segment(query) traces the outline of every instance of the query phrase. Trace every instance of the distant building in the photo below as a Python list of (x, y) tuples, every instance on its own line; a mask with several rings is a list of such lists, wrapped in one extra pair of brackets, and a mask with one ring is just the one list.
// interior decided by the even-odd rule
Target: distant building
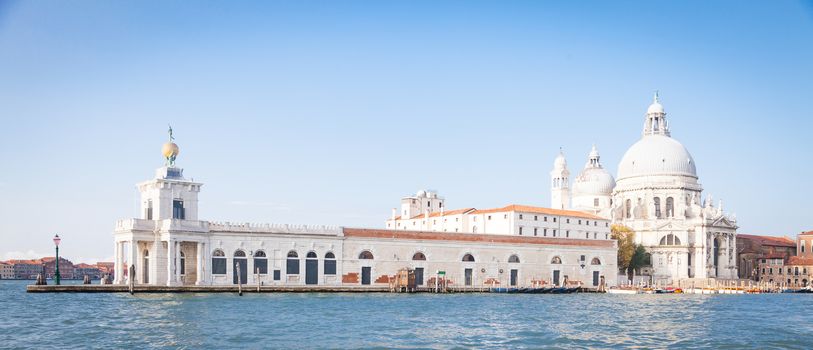
[(35, 279), (38, 274), (42, 273), (43, 269), (42, 261), (38, 260), (22, 260), (14, 259), (6, 262), (12, 265), (13, 269), (14, 279)]
[(766, 263), (761, 261), (767, 259), (781, 259), (783, 263), (787, 262), (789, 258), (795, 255), (797, 251), (796, 244), (792, 239), (785, 237), (767, 236), (744, 234), (738, 234), (737, 246), (738, 260), (738, 271), (740, 279), (745, 279), (760, 280), (761, 269), (759, 264)]
[(770, 255), (765, 258), (760, 260), (759, 269), (759, 279), (761, 282), (772, 283), (791, 288), (796, 288), (809, 287), (813, 281), (813, 252), (811, 252), (813, 241), (813, 231), (807, 231), (798, 235), (795, 244), (793, 248), (797, 254), (789, 257), (785, 257), (781, 254)]
[[(59, 260), (59, 265), (60, 275), (61, 279), (74, 279), (74, 267), (72, 262), (64, 258), (60, 257)], [(55, 274), (56, 266), (54, 257), (45, 257), (40, 260), (45, 264), (46, 278), (53, 278)]]
[(97, 262), (96, 265), (99, 270), (101, 274), (101, 276), (109, 276), (113, 277), (114, 270), (114, 263), (112, 262)]
[(0, 262), (0, 279), (15, 279), (14, 274), (13, 265), (9, 263), (5, 262)]
[(92, 279), (99, 279), (102, 275), (99, 268), (95, 265), (92, 265), (84, 263), (81, 263), (74, 265), (73, 274), (76, 279), (84, 279), (84, 276), (88, 276)]

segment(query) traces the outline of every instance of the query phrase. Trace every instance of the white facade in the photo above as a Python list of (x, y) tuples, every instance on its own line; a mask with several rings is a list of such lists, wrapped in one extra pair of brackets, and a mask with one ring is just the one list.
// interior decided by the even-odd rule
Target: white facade
[[(635, 232), (636, 243), (644, 245), (652, 257), (651, 261), (655, 280), (668, 283), (687, 278), (711, 278), (736, 279), (736, 218), (723, 214), (722, 205), (714, 206), (710, 195), (700, 204), (702, 188), (699, 182), (694, 161), (686, 148), (679, 142), (672, 138), (664, 109), (656, 94), (653, 102), (647, 109), (642, 138), (628, 149), (619, 164), (617, 182), (612, 182), (612, 176), (601, 175), (593, 165), (594, 148), (585, 170), (574, 185), (574, 209), (597, 214), (630, 228)], [(611, 182), (615, 186), (608, 191)]]
[(202, 184), (185, 179), (182, 169), (174, 166), (179, 147), (170, 141), (163, 147), (167, 165), (158, 169), (154, 179), (137, 184), (141, 197), (140, 218), (118, 220), (114, 232), (115, 284), (125, 283), (174, 286), (189, 285), (228, 285), (233, 284), (299, 286), (386, 286), (401, 268), (414, 268), (420, 271), (419, 284), (428, 285), (434, 271), (446, 271), (453, 284), (475, 287), (498, 285), (528, 286), (542, 282), (560, 285), (567, 279), (581, 282), (587, 287), (596, 287), (600, 278), (613, 286), (616, 282), (616, 245), (609, 237), (609, 220), (585, 213), (515, 205), (497, 209), (445, 211), (443, 198), (430, 191), (421, 191), (415, 196), (402, 199), (402, 213), (433, 220), (417, 228), (415, 222), (394, 217), (387, 224), (407, 223), (410, 227), (396, 230), (354, 229), (341, 227), (219, 223), (202, 220), (198, 217), (198, 197)]

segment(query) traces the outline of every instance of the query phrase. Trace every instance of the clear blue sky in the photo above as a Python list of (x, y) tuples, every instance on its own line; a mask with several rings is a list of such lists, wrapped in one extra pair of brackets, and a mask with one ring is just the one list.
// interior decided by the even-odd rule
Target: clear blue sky
[(560, 146), (565, 149), (572, 173), (579, 172), (593, 143), (599, 147), (604, 164), (613, 174), (624, 151), (639, 138), (644, 115), (654, 90), (660, 90), (673, 133), (693, 154), (705, 192), (724, 200), (725, 209), (738, 215), (741, 233), (792, 235), (812, 228), (813, 160), (809, 143), (813, 89), (813, 4), (795, 1), (637, 2), (473, 2), (429, 1), (379, 2), (293, 1), (287, 2), (1, 1), (0, 12), (0, 257), (51, 253), (53, 233), (63, 236), (64, 254), (75, 260), (110, 259), (114, 220), (137, 215), (134, 183), (151, 178), (162, 162), (160, 148), (171, 122), (181, 151), (178, 162), (188, 176), (205, 183), (199, 204), (202, 220), (328, 224), (380, 228), (401, 197), (423, 188), (438, 189), (449, 207), (494, 207), (514, 203), (549, 206), (549, 171)]

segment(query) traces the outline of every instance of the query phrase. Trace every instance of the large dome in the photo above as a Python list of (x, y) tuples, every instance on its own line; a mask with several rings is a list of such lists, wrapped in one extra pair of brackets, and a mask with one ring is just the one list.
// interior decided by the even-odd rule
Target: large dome
[(651, 134), (645, 136), (629, 148), (620, 162), (618, 172), (618, 180), (637, 176), (660, 175), (679, 175), (697, 178), (694, 160), (685, 147), (678, 141), (668, 136), (657, 134)]
[(574, 179), (573, 190), (573, 196), (588, 195), (611, 195), (615, 185), (615, 181), (610, 173), (603, 168), (586, 168)]

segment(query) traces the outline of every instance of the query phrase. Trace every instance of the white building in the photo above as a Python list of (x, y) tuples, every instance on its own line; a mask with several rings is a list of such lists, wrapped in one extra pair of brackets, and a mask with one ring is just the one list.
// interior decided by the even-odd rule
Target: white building
[[(539, 281), (560, 285), (567, 279), (581, 282), (587, 287), (596, 287), (603, 277), (609, 286), (616, 283), (616, 245), (609, 237), (609, 221), (588, 213), (513, 205), (503, 208), (483, 210), (467, 209), (446, 211), (443, 198), (430, 191), (421, 191), (416, 196), (402, 199), (401, 214), (408, 219), (392, 218), (387, 224), (399, 229), (357, 229), (340, 227), (218, 223), (201, 220), (198, 216), (198, 195), (203, 184), (185, 179), (182, 168), (174, 166), (179, 149), (173, 142), (170, 129), (170, 140), (162, 150), (167, 163), (157, 170), (154, 178), (136, 185), (141, 195), (140, 218), (118, 220), (115, 229), (115, 283), (162, 285), (224, 285), (238, 283), (292, 286), (350, 286), (385, 285), (401, 268), (415, 268), (418, 285), (429, 285), (434, 271), (444, 271), (454, 284), (476, 287), (495, 285), (529, 286)], [(131, 268), (134, 273), (124, 274)]]
[[(715, 207), (709, 194), (700, 205), (702, 187), (699, 182), (694, 161), (685, 147), (671, 136), (665, 112), (656, 94), (653, 102), (647, 110), (641, 139), (629, 148), (619, 164), (617, 183), (602, 167), (595, 147), (591, 151), (585, 168), (576, 178), (573, 188), (573, 209), (598, 215), (635, 230), (636, 242), (645, 246), (651, 255), (654, 279), (668, 283), (687, 278), (712, 278), (737, 279), (736, 254), (736, 218), (723, 214), (722, 203)], [(552, 193), (561, 192), (562, 186), (555, 183), (562, 173), (568, 173), (561, 165), (566, 164), (559, 154), (554, 163)]]

